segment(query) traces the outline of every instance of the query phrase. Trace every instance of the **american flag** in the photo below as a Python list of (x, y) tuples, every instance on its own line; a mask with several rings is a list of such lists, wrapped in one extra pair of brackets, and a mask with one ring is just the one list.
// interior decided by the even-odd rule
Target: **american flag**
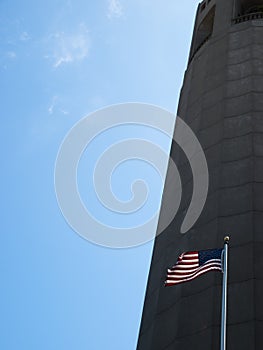
[(211, 250), (194, 251), (182, 253), (179, 257), (176, 264), (172, 268), (167, 270), (167, 275), (165, 283), (165, 286), (170, 286), (178, 284), (184, 282), (192, 280), (200, 275), (212, 270), (217, 270), (222, 271), (222, 253), (223, 249), (209, 249)]

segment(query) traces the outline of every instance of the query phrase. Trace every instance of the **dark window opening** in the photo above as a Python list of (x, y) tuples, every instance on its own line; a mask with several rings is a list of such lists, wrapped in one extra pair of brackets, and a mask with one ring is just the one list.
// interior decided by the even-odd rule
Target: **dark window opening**
[(201, 13), (206, 7), (206, 3), (204, 3), (201, 7)]
[(245, 14), (247, 14), (259, 12), (263, 12), (263, 5), (256, 5), (258, 6), (253, 6), (248, 8), (247, 10), (246, 8)]
[(191, 50), (190, 61), (194, 55), (201, 47), (211, 36), (213, 32), (214, 21), (215, 13), (215, 6), (211, 8), (211, 9), (207, 14), (206, 16), (200, 24), (197, 30), (196, 30), (192, 48)]
[(234, 19), (233, 21), (234, 23), (238, 23), (250, 20), (257, 19), (262, 19), (263, 17), (263, 0), (237, 0), (236, 3), (236, 7), (234, 15)]

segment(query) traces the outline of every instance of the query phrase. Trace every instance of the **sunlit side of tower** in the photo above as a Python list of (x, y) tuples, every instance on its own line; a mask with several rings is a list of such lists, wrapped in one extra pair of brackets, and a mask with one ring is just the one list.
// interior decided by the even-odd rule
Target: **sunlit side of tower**
[[(172, 145), (171, 155), (178, 166), (183, 184), (182, 202), (176, 217), (166, 230), (156, 238), (146, 294), (137, 349), (142, 350), (212, 350), (219, 349), (220, 325), (221, 273), (211, 272), (191, 282), (168, 288), (164, 288), (166, 268), (173, 265), (181, 252), (222, 247), (224, 234), (228, 234), (232, 237), (229, 255), (228, 350), (261, 350), (263, 346), (263, 96), (263, 0), (204, 0), (198, 6), (188, 65), (183, 82), (178, 110), (178, 115), (190, 126), (197, 136), (204, 150), (207, 160), (210, 180), (208, 197), (201, 216), (192, 228), (185, 234), (180, 234), (180, 227), (190, 202), (193, 190), (192, 174), (190, 165), (182, 151), (176, 144)], [(171, 183), (167, 179), (163, 196), (177, 196)], [(161, 216), (167, 209), (163, 200)]]

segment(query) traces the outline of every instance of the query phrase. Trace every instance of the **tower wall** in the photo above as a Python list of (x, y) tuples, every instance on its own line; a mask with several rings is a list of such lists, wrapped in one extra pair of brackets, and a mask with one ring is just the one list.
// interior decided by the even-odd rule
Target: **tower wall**
[[(219, 349), (220, 337), (221, 285), (222, 277), (220, 273), (211, 272), (190, 282), (167, 288), (163, 285), (167, 267), (174, 264), (179, 254), (184, 251), (214, 248), (222, 246), (225, 233), (231, 236), (229, 259), (228, 350), (261, 350), (263, 346), (263, 189), (263, 20), (260, 14), (255, 18), (249, 13), (245, 19), (240, 11), (238, 0), (213, 0), (202, 2), (198, 7), (189, 60), (183, 83), (178, 110), (178, 115), (192, 128), (204, 150), (208, 165), (210, 183), (207, 201), (200, 217), (193, 227), (185, 234), (180, 233), (181, 224), (191, 199), (193, 188), (191, 168), (185, 156), (176, 144), (172, 144), (171, 155), (178, 167), (183, 185), (182, 203), (176, 217), (166, 230), (156, 238), (150, 271), (137, 350), (181, 349), (186, 350), (204, 350)], [(214, 7), (214, 15), (212, 33), (202, 41), (198, 35), (206, 17)], [(166, 181), (163, 197), (172, 194), (174, 186)], [(248, 1), (250, 5), (263, 5), (263, 1)], [(160, 216), (166, 210), (164, 199)], [(243, 0), (243, 9), (247, 2)], [(209, 33), (209, 24), (206, 28)]]

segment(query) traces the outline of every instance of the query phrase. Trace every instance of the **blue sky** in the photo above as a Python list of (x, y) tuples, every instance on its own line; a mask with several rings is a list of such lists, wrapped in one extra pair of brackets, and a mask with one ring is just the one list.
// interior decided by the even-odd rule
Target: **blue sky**
[[(67, 224), (57, 204), (54, 186), (54, 166), (59, 147), (67, 132), (83, 117), (97, 109), (113, 104), (127, 102), (140, 102), (158, 105), (172, 112), (176, 110), (178, 96), (187, 60), (197, 1), (189, 0), (182, 2), (173, 0), (161, 1), (140, 0), (56, 1), (0, 1), (0, 37), (1, 107), (2, 135), (1, 140), (2, 162), (2, 224), (0, 265), (1, 271), (1, 325), (0, 348), (9, 350), (18, 349), (52, 349), (135, 350), (153, 242), (129, 249), (110, 249), (95, 245), (79, 237)], [(118, 180), (113, 186), (118, 194)]]

